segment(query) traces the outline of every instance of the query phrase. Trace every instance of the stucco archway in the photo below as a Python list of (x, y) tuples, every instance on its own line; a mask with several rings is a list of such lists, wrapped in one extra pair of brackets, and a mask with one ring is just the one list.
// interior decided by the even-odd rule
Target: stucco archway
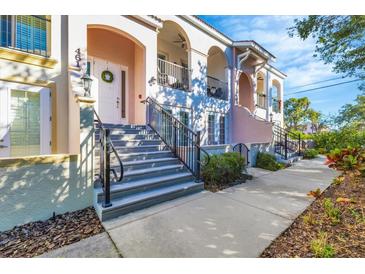
[(254, 112), (254, 105), (253, 90), (252, 83), (249, 77), (246, 73), (242, 72), (239, 77), (238, 85), (239, 85), (238, 91), (238, 95), (239, 99), (238, 101), (240, 106), (243, 106), (247, 108), (252, 112)]
[[(120, 123), (137, 124), (145, 122), (145, 116), (139, 98), (146, 98), (146, 73), (145, 46), (139, 41), (131, 35), (119, 29), (113, 27), (102, 25), (89, 25), (87, 31), (87, 50), (90, 73), (95, 81), (93, 83), (93, 91), (97, 100), (96, 107), (102, 119), (104, 118), (106, 123), (110, 122), (119, 123), (119, 119), (113, 120), (113, 117), (121, 115)], [(112, 83), (105, 83), (100, 76), (104, 66), (104, 70), (113, 70), (114, 79)], [(103, 102), (106, 95), (110, 96), (110, 90), (114, 90), (115, 94), (115, 103), (112, 97), (108, 102)]]

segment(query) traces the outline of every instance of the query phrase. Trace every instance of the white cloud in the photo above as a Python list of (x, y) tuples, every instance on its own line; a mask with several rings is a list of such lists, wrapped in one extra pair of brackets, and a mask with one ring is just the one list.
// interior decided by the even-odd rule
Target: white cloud
[(230, 16), (221, 18), (218, 23), (230, 37), (236, 40), (254, 40), (260, 44), (277, 57), (277, 62), (273, 65), (288, 75), (286, 82), (287, 88), (319, 81), (335, 76), (330, 67), (322, 62), (313, 58), (315, 46), (315, 42), (310, 38), (304, 41), (297, 37), (289, 37), (288, 32), (288, 28), (294, 24), (294, 20), (297, 16)]

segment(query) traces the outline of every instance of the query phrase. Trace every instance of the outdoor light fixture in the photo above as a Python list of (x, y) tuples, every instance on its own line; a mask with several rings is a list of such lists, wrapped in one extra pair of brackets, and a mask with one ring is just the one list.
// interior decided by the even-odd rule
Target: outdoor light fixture
[(93, 81), (88, 74), (84, 74), (81, 78), (82, 82), (83, 82), (83, 86), (85, 91), (84, 96), (86, 97), (90, 97), (90, 93), (92, 82)]

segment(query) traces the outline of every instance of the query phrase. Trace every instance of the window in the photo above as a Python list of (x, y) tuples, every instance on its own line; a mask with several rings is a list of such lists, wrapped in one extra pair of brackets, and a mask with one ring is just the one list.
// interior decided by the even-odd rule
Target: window
[(266, 104), (266, 92), (265, 81), (265, 77), (263, 73), (259, 72), (257, 76), (257, 106), (261, 108), (266, 109), (267, 105)]
[(219, 121), (220, 130), (219, 131), (219, 143), (221, 144), (225, 144), (225, 116), (223, 115), (221, 115)]
[(281, 111), (281, 109), (280, 104), (281, 106), (280, 98), (280, 94), (279, 96), (280, 90), (280, 84), (278, 81), (274, 80), (272, 84), (272, 108), (273, 112), (280, 113)]
[(214, 133), (215, 129), (215, 124), (214, 120), (215, 118), (214, 114), (209, 114), (208, 117), (208, 145), (216, 144), (215, 143)]
[(0, 81), (0, 107), (1, 111), (0, 118), (0, 157), (17, 157), (33, 155), (42, 155), (51, 153), (51, 104), (50, 89), (48, 88), (8, 82)]
[(10, 129), (10, 136), (11, 144), (10, 142), (11, 151), (10, 155), (14, 157), (16, 156), (33, 155), (40, 155), (40, 94), (35, 92), (28, 92), (16, 90), (11, 90), (11, 110), (10, 119), (12, 122)]
[(50, 19), (44, 15), (1, 15), (0, 26), (0, 45), (3, 47), (13, 48), (22, 51), (47, 57), (50, 57)]

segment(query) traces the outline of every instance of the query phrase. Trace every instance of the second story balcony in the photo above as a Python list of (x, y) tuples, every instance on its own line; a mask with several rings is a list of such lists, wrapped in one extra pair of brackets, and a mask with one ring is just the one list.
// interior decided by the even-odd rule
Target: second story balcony
[(228, 100), (228, 83), (213, 77), (209, 76), (207, 76), (207, 94), (208, 96), (223, 100)]
[(176, 89), (180, 89), (188, 91), (189, 89), (189, 76), (190, 72), (189, 69), (183, 66), (158, 58), (157, 61), (157, 81), (159, 85), (170, 87)]

